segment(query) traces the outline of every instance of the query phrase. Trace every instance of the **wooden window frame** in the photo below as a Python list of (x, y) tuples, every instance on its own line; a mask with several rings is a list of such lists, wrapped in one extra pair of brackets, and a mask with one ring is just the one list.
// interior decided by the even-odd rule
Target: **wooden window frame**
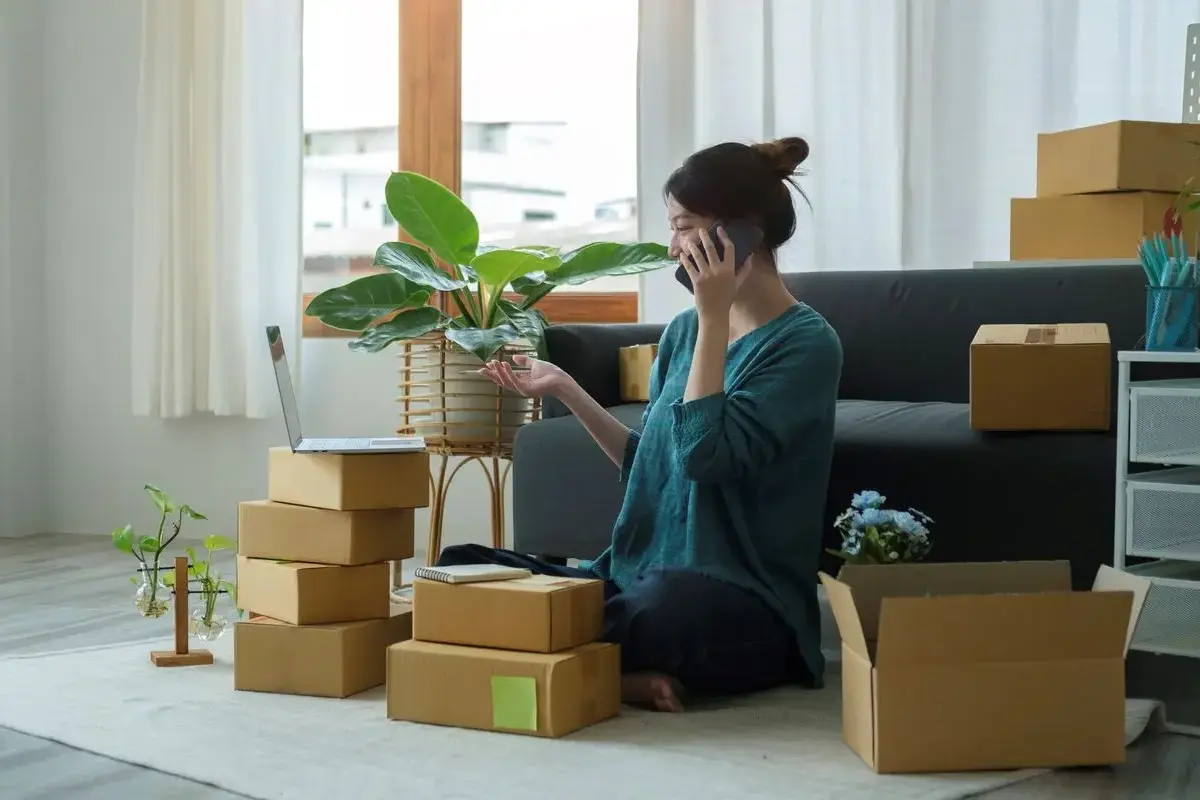
[[(398, 123), (399, 167), (426, 175), (461, 194), (462, 117), (461, 102), (462, 52), (462, 0), (399, 0), (399, 119)], [(630, 323), (638, 321), (638, 293), (616, 292), (555, 291), (537, 303), (551, 323)], [(353, 338), (356, 333), (329, 328), (314, 317), (303, 316), (302, 333), (305, 338)], [(351, 269), (349, 277), (375, 272), (370, 266)], [(434, 302), (449, 311), (447, 296), (439, 295)], [(305, 307), (315, 294), (306, 292), (301, 299)]]

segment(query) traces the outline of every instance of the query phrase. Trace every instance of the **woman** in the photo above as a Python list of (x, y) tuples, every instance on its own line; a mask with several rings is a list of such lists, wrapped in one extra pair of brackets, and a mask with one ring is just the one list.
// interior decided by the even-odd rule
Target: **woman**
[[(594, 577), (606, 580), (605, 640), (622, 644), (623, 699), (663, 710), (681, 710), (683, 695), (725, 695), (755, 692), (793, 681), (819, 687), (823, 675), (816, 582), (842, 356), (838, 335), (817, 312), (792, 297), (777, 272), (776, 251), (795, 233), (796, 213), (788, 188), (809, 150), (804, 139), (790, 138), (753, 145), (725, 143), (695, 153), (667, 179), (665, 195), (672, 232), (670, 251), (692, 278), (695, 307), (676, 316), (661, 337), (642, 433), (631, 431), (586, 394), (570, 376), (551, 363), (529, 358), (515, 359), (521, 370), (493, 360), (480, 370), (497, 384), (529, 396), (554, 396), (567, 406), (618, 468), (628, 486), (609, 549), (577, 568), (552, 565), (509, 551), (468, 545), (446, 548), (439, 565), (488, 562), (528, 567), (537, 573)], [(762, 243), (736, 272), (732, 244), (722, 228), (723, 257), (718, 257), (707, 227), (726, 220), (749, 220), (762, 231)]]

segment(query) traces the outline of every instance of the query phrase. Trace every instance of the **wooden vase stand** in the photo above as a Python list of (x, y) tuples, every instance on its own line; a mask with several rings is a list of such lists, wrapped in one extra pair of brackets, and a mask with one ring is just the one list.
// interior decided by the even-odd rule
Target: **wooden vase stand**
[(189, 650), (188, 637), (188, 612), (190, 589), (190, 583), (188, 573), (188, 559), (184, 556), (176, 556), (175, 561), (175, 581), (172, 593), (173, 599), (174, 633), (175, 647), (174, 651), (151, 651), (150, 662), (157, 667), (171, 667), (209, 665), (215, 663), (211, 651), (205, 649)]

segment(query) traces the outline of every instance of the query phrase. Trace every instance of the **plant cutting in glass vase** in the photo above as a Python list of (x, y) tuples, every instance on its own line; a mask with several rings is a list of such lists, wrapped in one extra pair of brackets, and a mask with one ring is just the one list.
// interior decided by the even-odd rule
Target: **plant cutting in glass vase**
[[(533, 244), (505, 249), (480, 246), (480, 228), (474, 213), (449, 189), (419, 173), (394, 172), (385, 183), (385, 200), (390, 213), (407, 236), (417, 243), (387, 241), (376, 250), (375, 265), (387, 271), (357, 279), (314, 296), (305, 312), (331, 327), (360, 333), (349, 345), (354, 351), (379, 352), (390, 345), (441, 331), (450, 342), (482, 363), (498, 356), (507, 346), (526, 341), (539, 356), (545, 357), (544, 329), (548, 321), (535, 305), (557, 287), (579, 285), (598, 278), (636, 274), (675, 265), (665, 246), (654, 243), (592, 243), (564, 252), (558, 248)], [(455, 310), (449, 314), (428, 303), (437, 292), (446, 293)], [(511, 290), (520, 299), (508, 300), (503, 295)]]
[(851, 505), (836, 518), (834, 526), (842, 536), (841, 550), (826, 550), (850, 564), (894, 564), (921, 561), (931, 549), (929, 525), (934, 521), (922, 512), (915, 509), (895, 510), (883, 507), (887, 498), (876, 491), (866, 490), (853, 495)]
[(162, 554), (178, 536), (186, 519), (205, 520), (205, 516), (184, 504), (177, 505), (167, 494), (157, 487), (147, 483), (143, 488), (160, 513), (160, 517), (155, 535), (138, 535), (131, 524), (115, 529), (111, 535), (114, 547), (119, 551), (132, 555), (139, 562), (138, 575), (130, 578), (131, 582), (138, 586), (134, 600), (136, 608), (141, 615), (148, 618), (160, 618), (170, 609), (169, 590), (164, 581), (164, 576), (170, 573), (170, 569), (161, 567)]
[[(236, 606), (236, 582), (222, 578), (212, 566), (212, 556), (216, 552), (235, 549), (237, 543), (223, 536), (209, 535), (204, 538), (202, 545), (206, 552), (203, 559), (197, 557), (195, 550), (190, 547), (185, 548), (189, 561), (188, 567), (189, 583), (188, 592), (192, 593), (191, 584), (195, 584), (201, 599), (201, 605), (190, 613), (189, 632), (193, 637), (206, 642), (215, 641), (226, 631), (229, 622), (226, 616), (218, 612), (218, 603), (222, 595), (227, 596), (239, 618), (242, 612)], [(174, 572), (166, 572), (163, 580), (169, 588), (174, 589)]]

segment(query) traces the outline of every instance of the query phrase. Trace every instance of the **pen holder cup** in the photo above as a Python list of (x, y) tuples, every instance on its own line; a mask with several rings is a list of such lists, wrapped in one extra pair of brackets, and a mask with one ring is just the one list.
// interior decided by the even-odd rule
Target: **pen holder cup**
[(1200, 291), (1196, 286), (1174, 287), (1164, 287), (1148, 286), (1146, 297), (1146, 324), (1144, 350), (1149, 351), (1193, 351), (1197, 349), (1199, 319), (1198, 306)]

